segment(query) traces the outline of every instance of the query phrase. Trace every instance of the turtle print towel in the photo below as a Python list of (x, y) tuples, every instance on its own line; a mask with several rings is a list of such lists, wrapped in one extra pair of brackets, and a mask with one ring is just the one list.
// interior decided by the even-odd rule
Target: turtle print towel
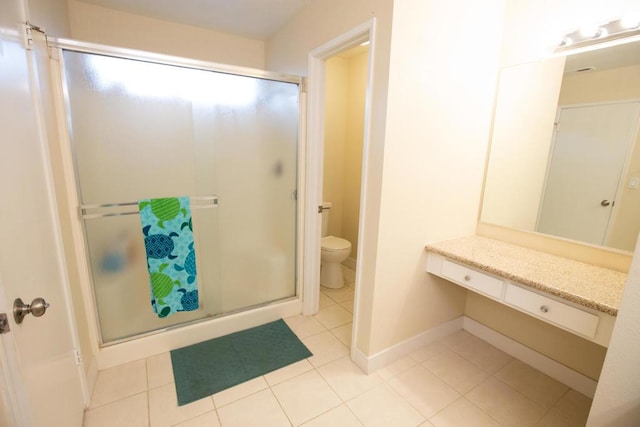
[(198, 294), (196, 278), (196, 263), (189, 197), (143, 199), (138, 203), (146, 253), (151, 292), (151, 304), (155, 313), (161, 318), (165, 317), (180, 311), (192, 311), (198, 308)]

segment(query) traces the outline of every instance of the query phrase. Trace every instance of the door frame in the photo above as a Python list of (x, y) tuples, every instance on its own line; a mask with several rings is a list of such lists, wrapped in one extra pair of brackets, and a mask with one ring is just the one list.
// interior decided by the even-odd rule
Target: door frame
[[(368, 73), (366, 86), (361, 185), (360, 208), (358, 230), (358, 248), (362, 247), (366, 218), (365, 208), (367, 196), (366, 192), (369, 173), (368, 163), (371, 131), (372, 91), (374, 75), (375, 34), (376, 18), (372, 19), (344, 33), (309, 52), (308, 59), (308, 73), (306, 158), (304, 207), (305, 211), (303, 276), (302, 315), (311, 315), (319, 311), (321, 236), (321, 214), (317, 211), (322, 202), (323, 168), (324, 160), (324, 137), (326, 61), (331, 57), (369, 40)], [(353, 319), (352, 342), (356, 341), (358, 326), (358, 311), (361, 275), (361, 256), (357, 256)], [(352, 360), (354, 358), (356, 347), (351, 345)]]
[[(540, 196), (540, 201), (538, 207), (538, 212), (536, 221), (535, 230), (538, 230), (542, 212), (543, 201), (547, 188), (552, 156), (557, 140), (558, 126), (562, 110), (567, 109), (622, 104), (640, 104), (640, 98), (633, 98), (621, 100), (560, 105), (558, 106), (554, 121), (555, 124), (552, 137), (552, 141), (550, 145), (544, 182)], [(621, 195), (625, 185), (623, 178), (627, 175), (629, 168), (632, 154), (636, 145), (640, 128), (640, 115), (639, 115), (634, 126), (634, 136), (626, 148), (624, 164), (622, 168), (618, 179), (618, 183), (615, 194), (616, 199)], [(611, 210), (601, 245), (608, 246), (607, 242), (610, 236), (613, 224), (615, 224), (619, 211), (620, 204), (614, 205)]]

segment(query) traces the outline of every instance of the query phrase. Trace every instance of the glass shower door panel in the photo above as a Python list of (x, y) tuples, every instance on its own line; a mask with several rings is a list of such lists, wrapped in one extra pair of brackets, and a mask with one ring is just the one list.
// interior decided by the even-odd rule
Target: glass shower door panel
[[(296, 198), (299, 89), (296, 84), (239, 76), (212, 73), (210, 87), (233, 88), (233, 91), (210, 92), (210, 97), (200, 100), (194, 108), (194, 132), (201, 137), (197, 152), (212, 151), (214, 163), (198, 167), (198, 182), (207, 180), (214, 183), (219, 200), (218, 218), (219, 255), (221, 282), (221, 311), (228, 312), (285, 298), (295, 296)], [(209, 154), (203, 154), (200, 158), (209, 158)]]
[[(186, 196), (212, 196), (211, 187), (208, 193), (198, 193), (196, 187), (195, 150), (192, 111), (193, 97), (197, 95), (195, 84), (205, 78), (209, 72), (145, 62), (64, 50), (63, 55), (72, 140), (80, 197), (82, 205), (97, 205), (134, 202), (146, 198)], [(143, 233), (138, 214), (85, 219), (85, 234), (91, 266), (95, 298), (104, 342), (152, 331), (169, 325), (220, 314), (218, 273), (200, 266), (211, 263), (216, 255), (207, 245), (201, 246), (198, 233), (194, 233), (197, 263), (200, 309), (190, 312), (180, 312), (160, 320), (152, 310)], [(216, 229), (216, 209), (192, 209), (193, 229), (213, 236)], [(101, 208), (100, 212), (108, 214), (138, 210), (135, 204), (124, 208)]]
[[(85, 219), (85, 231), (96, 301), (104, 343), (184, 322), (236, 311), (295, 296), (296, 254), (296, 201), (299, 88), (297, 84), (69, 51), (64, 51), (63, 58), (79, 194), (83, 205), (99, 205), (132, 202), (145, 198), (185, 196), (218, 196), (218, 208), (192, 209), (200, 304), (200, 309), (158, 319), (151, 309), (144, 239), (138, 215), (113, 216)], [(96, 208), (99, 213), (115, 214), (138, 209), (134, 206)]]
[(86, 237), (94, 286), (94, 291), (103, 342), (106, 343), (162, 328), (201, 318), (207, 315), (207, 306), (201, 303), (201, 308), (195, 311), (183, 312), (160, 319), (151, 309), (149, 279), (146, 264), (146, 253), (140, 232), (140, 221), (137, 215), (91, 219), (87, 220), (85, 226)]

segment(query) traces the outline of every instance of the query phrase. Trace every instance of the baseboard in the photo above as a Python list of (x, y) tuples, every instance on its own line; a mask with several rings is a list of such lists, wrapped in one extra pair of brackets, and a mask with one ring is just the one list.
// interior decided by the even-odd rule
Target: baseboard
[(369, 374), (406, 355), (440, 338), (462, 329), (463, 323), (463, 317), (460, 317), (444, 323), (377, 353), (371, 356), (367, 356), (356, 348), (352, 353), (352, 359), (365, 373)]
[(597, 382), (590, 378), (561, 364), (560, 363), (505, 336), (472, 319), (465, 316), (463, 322), (463, 329), (517, 359), (540, 371), (590, 398), (594, 397)]
[(351, 270), (356, 270), (356, 259), (352, 257), (349, 257), (343, 261), (342, 264), (349, 268), (353, 269)]
[(597, 385), (596, 381), (572, 369), (567, 367), (552, 359), (509, 338), (466, 316), (462, 316), (431, 329), (377, 353), (371, 356), (366, 355), (356, 348), (352, 349), (351, 358), (365, 373), (369, 374), (406, 355), (438, 339), (462, 329), (499, 349), (588, 397), (593, 398)]

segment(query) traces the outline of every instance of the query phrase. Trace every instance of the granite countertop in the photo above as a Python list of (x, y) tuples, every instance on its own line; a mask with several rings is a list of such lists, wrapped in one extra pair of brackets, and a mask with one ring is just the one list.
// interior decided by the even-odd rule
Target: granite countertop
[(592, 309), (616, 316), (626, 281), (627, 274), (549, 254), (480, 236), (472, 236), (463, 238), (428, 244), (426, 250), (505, 278), (519, 284), (525, 285)]

